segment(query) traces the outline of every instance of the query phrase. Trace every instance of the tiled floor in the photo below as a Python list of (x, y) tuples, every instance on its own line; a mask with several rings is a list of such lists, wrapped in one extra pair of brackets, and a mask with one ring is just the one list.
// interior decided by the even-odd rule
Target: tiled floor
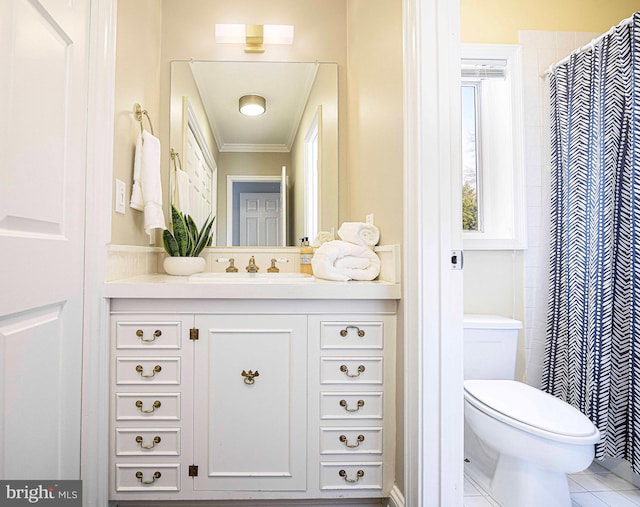
[[(569, 484), (573, 507), (631, 507), (640, 506), (640, 490), (630, 483), (620, 478), (595, 462), (588, 469), (583, 472), (569, 476)], [(500, 505), (473, 480), (465, 475), (464, 490), (464, 507), (496, 507)]]

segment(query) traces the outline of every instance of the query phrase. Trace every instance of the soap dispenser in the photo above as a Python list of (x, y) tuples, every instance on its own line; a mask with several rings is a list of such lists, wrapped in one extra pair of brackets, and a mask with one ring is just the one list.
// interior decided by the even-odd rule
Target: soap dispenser
[(301, 238), (300, 257), (300, 272), (306, 274), (312, 275), (313, 273), (312, 265), (313, 249), (309, 244), (308, 236)]

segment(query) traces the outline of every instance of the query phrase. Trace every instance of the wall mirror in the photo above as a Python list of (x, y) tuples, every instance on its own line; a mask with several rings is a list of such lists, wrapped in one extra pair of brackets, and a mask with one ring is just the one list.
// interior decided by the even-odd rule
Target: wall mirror
[[(170, 119), (170, 147), (177, 155), (171, 163), (170, 191), (172, 203), (190, 214), (200, 224), (211, 211), (216, 217), (215, 246), (295, 246), (303, 235), (313, 238), (318, 231), (336, 229), (338, 209), (338, 85), (337, 63), (196, 61), (171, 61)], [(240, 99), (249, 95), (249, 102), (264, 102), (265, 112), (249, 117), (240, 112)]]

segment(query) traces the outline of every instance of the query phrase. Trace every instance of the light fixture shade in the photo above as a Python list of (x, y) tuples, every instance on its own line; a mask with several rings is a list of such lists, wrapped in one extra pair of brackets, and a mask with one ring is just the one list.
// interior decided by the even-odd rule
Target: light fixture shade
[(215, 37), (216, 43), (245, 43), (245, 52), (250, 53), (264, 53), (264, 44), (282, 44), (289, 45), (293, 44), (294, 34), (294, 25), (232, 24), (215, 24)]
[(239, 99), (239, 110), (243, 115), (250, 116), (257, 116), (263, 114), (266, 110), (266, 99), (261, 96), (252, 94), (243, 96)]

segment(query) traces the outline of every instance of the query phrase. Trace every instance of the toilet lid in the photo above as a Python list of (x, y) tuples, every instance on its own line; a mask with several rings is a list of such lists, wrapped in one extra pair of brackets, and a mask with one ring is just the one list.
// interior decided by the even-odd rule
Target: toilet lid
[(594, 442), (598, 441), (599, 432), (588, 418), (578, 410), (561, 400), (547, 393), (526, 384), (511, 380), (466, 380), (464, 383), (466, 400), (480, 409), (494, 416), (498, 414), (527, 426), (553, 434), (564, 437), (583, 439), (590, 438)]

